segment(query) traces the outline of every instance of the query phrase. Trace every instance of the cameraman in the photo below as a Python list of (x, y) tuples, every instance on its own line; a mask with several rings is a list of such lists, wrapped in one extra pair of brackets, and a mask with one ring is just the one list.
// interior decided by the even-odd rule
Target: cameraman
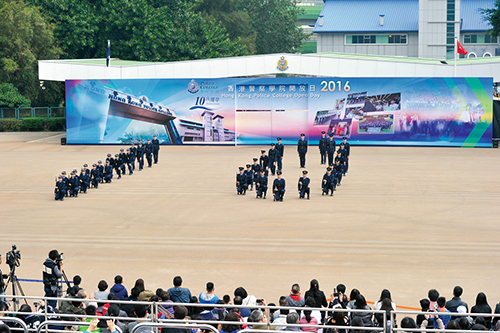
[[(63, 268), (62, 270), (63, 263), (61, 258), (57, 250), (51, 250), (48, 255), (48, 257), (43, 264), (43, 281), (44, 285), (45, 297), (58, 297), (58, 280), (63, 276), (62, 274)], [(58, 305), (56, 300), (49, 300), (48, 304), (54, 308)]]
[[(5, 295), (5, 285), (4, 278), (8, 278), (8, 275), (2, 274), (1, 267), (0, 270), (0, 296)], [(0, 303), (5, 302), (5, 301), (3, 297), (0, 297)], [(2, 262), (2, 258), (0, 253), (0, 265)], [(9, 274), (10, 276), (10, 273)]]

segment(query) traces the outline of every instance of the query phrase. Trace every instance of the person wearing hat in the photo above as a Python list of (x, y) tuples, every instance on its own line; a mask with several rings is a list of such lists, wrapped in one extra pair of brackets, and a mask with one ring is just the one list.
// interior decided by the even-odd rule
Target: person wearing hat
[(69, 195), (69, 189), (68, 180), (69, 180), (66, 175), (67, 175), (66, 171), (62, 171), (61, 174), (62, 178), (63, 176), (63, 181), (65, 185), (65, 196), (68, 197)]
[[(133, 168), (131, 162), (133, 157), (130, 151), (130, 149), (127, 149), (126, 157), (127, 163), (129, 174), (130, 175), (134, 174), (133, 173)], [(135, 157), (134, 158), (135, 160)]]
[(253, 176), (252, 165), (248, 164), (246, 165), (246, 169), (244, 172), (246, 179), (247, 189), (250, 188), (250, 190), (253, 190)]
[(343, 174), (345, 177), (345, 174), (347, 170), (347, 163), (348, 165), (347, 158), (347, 152), (345, 148), (345, 145), (342, 141), (340, 144), (340, 147), (338, 151), (341, 155), (343, 160), (341, 163), (343, 166)]
[(158, 162), (158, 156), (160, 148), (160, 143), (158, 139), (157, 140), (157, 135), (155, 135), (154, 134), (153, 139), (151, 143), (152, 145), (152, 149), (154, 160), (154, 164), (157, 164)]
[(112, 181), (113, 173), (113, 168), (111, 165), (109, 160), (106, 161), (106, 162), (104, 178), (106, 183), (110, 183)]
[[(63, 201), (66, 194), (66, 186), (62, 175), (58, 176), (55, 188), (55, 200), (59, 200)], [(3, 290), (1, 287), (0, 290)]]
[(139, 165), (139, 171), (142, 171), (144, 164), (144, 156), (145, 150), (143, 145), (142, 144), (142, 140), (140, 140), (137, 148), (136, 155), (137, 160)]
[(135, 162), (137, 154), (137, 148), (136, 148), (134, 143), (132, 141), (131, 146), (129, 149), (130, 151), (129, 164), (131, 164), (133, 172), (134, 170), (135, 172)]
[(327, 171), (323, 177), (322, 182), (322, 195), (328, 195), (328, 192), (331, 191), (331, 196), (333, 196), (333, 192), (335, 189), (335, 184), (334, 186), (335, 179), (334, 175), (332, 173), (332, 168), (328, 166)]
[(244, 173), (244, 167), (239, 167), (239, 172), (236, 177), (236, 182), (237, 194), (240, 195), (245, 195), (247, 187), (247, 178), (245, 174)]
[(260, 170), (260, 175), (257, 177), (256, 182), (256, 198), (261, 198), (266, 199), (267, 192), (268, 188), (268, 177), (265, 170)]
[(333, 167), (332, 173), (334, 173), (336, 179), (337, 185), (341, 185), (342, 176), (343, 172), (343, 167), (340, 163), (340, 159), (335, 159), (335, 164)]
[(73, 173), (75, 174), (75, 178), (78, 185), (78, 189), (79, 187), (78, 191), (80, 191), (80, 179), (78, 173), (76, 169), (73, 169)]
[(266, 152), (265, 150), (261, 150), (261, 155), (259, 161), (261, 171), (263, 170), (265, 171), (265, 175), (268, 176), (269, 162), (269, 158), (266, 154)]
[(273, 176), (275, 175), (277, 158), (277, 151), (275, 148), (275, 144), (273, 143), (271, 143), (271, 147), (269, 150), (268, 155), (269, 161), (268, 168), (270, 169), (272, 177)]
[(305, 138), (305, 134), (303, 133), (301, 133), (301, 137), (298, 141), (298, 143), (297, 150), (299, 155), (300, 165), (301, 168), (305, 168), (306, 159), (306, 155), (308, 146), (308, 143), (306, 139)]
[(153, 146), (150, 139), (147, 139), (147, 142), (145, 146), (145, 151), (146, 159), (148, 163), (148, 167), (151, 168), (152, 166), (152, 156)]
[(275, 146), (275, 148), (277, 152), (277, 169), (280, 171), (282, 171), (282, 162), (284, 154), (284, 146), (281, 142), (281, 138), (279, 137), (278, 136), (277, 141), (278, 142)]
[(121, 160), (121, 162), (120, 166), (122, 175), (125, 175), (126, 173), (126, 166), (128, 163), (128, 158), (127, 154), (123, 148), (120, 150), (119, 156)]
[[(253, 163), (252, 168), (253, 176), (252, 174), (254, 184), (257, 178), (260, 174), (260, 170), (261, 170), (260, 164), (258, 164), (258, 160), (257, 158), (253, 158)], [(252, 188), (253, 190), (253, 185)]]
[(75, 178), (75, 174), (77, 174), (73, 171), (71, 174), (69, 179), (68, 182), (70, 194), (69, 195), (74, 197), (78, 197), (79, 187), (79, 182), (78, 178)]
[(321, 160), (321, 163), (319, 164), (326, 164), (327, 148), (328, 143), (328, 139), (326, 137), (326, 133), (327, 132), (323, 131), (321, 132), (322, 136), (319, 141), (319, 148)]
[(97, 168), (97, 164), (94, 163), (91, 172), (91, 183), (93, 187), (97, 189), (100, 181), (99, 171)]
[(347, 139), (344, 135), (343, 139), (344, 149), (346, 150), (345, 159), (345, 171), (344, 176), (346, 172), (347, 173), (348, 170), (350, 150), (350, 145), (347, 141)]
[(282, 171), (278, 170), (277, 173), (277, 178), (274, 180), (273, 185), (273, 189), (274, 201), (283, 201), (283, 199), (285, 191), (286, 184), (285, 179), (282, 178)]
[(329, 133), (329, 138), (327, 141), (327, 147), (328, 161), (328, 165), (333, 165), (334, 161), (334, 156), (336, 148), (336, 143), (334, 139), (333, 138), (333, 133)]
[(81, 171), (79, 178), (80, 184), (80, 192), (86, 193), (88, 188), (90, 185), (90, 177), (88, 172), (87, 169), (83, 168)]
[(337, 156), (335, 158), (335, 163), (336, 165), (338, 161), (341, 167), (341, 174), (344, 174), (344, 169), (345, 167), (344, 162), (344, 158), (342, 154), (342, 151), (339, 147), (339, 150), (337, 152)]
[(86, 171), (87, 175), (90, 175), (90, 171), (92, 171), (88, 168), (88, 164), (85, 163), (83, 166), (83, 167)]
[(103, 165), (101, 160), (99, 160), (98, 163), (97, 168), (99, 172), (100, 181), (102, 184), (103, 180), (104, 170), (104, 165)]
[(119, 154), (115, 154), (114, 163), (114, 167), (117, 174), (117, 179), (121, 179), (121, 172), (123, 164), (122, 160), (121, 159)]
[(306, 196), (304, 195), (307, 194), (307, 199), (310, 199), (310, 189), (309, 185), (311, 180), (307, 177), (308, 173), (305, 169), (304, 171), (302, 171), (303, 176), (299, 178), (298, 182), (298, 186), (299, 198), (302, 199)]

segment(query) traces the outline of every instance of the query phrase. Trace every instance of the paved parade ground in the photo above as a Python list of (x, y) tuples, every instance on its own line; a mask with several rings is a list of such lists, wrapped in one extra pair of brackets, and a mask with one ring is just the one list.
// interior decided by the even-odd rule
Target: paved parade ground
[[(296, 146), (285, 146), (283, 173), (287, 186), (284, 202), (258, 199), (249, 191), (246, 196), (236, 196), (235, 179), (238, 168), (258, 157), (263, 146), (216, 147), (202, 146), (161, 146), (159, 164), (90, 190), (76, 198), (67, 198), (64, 202), (54, 201), (54, 179), (63, 170), (70, 171), (106, 158), (106, 153), (118, 153), (120, 146), (61, 146), (59, 142), (64, 133), (0, 133), (0, 252), (3, 258), (15, 243), (22, 254), (21, 266), (17, 270), (18, 278), (41, 279), (42, 264), (49, 251), (54, 248), (65, 254), (64, 267), (69, 278), (78, 273), (83, 278), (82, 287), (91, 292), (97, 289), (98, 280), (105, 279), (111, 286), (114, 275), (121, 274), (129, 291), (137, 278), (144, 278), (147, 289), (171, 288), (174, 275), (181, 275), (185, 285), (195, 296), (202, 292), (207, 281), (215, 282), (217, 295), (232, 294), (236, 287), (243, 286), (251, 294), (277, 304), (280, 295), (287, 295), (293, 283), (298, 282), (305, 293), (311, 279), (316, 278), (328, 297), (337, 283), (344, 283), (348, 290), (358, 288), (370, 302), (377, 300), (383, 287), (389, 289), (396, 304), (415, 307), (431, 288), (437, 289), (449, 300), (455, 285), (464, 287), (463, 300), (473, 305), (478, 292), (485, 291), (491, 306), (500, 300), (498, 281), (500, 274), (500, 149), (486, 149), (375, 147), (351, 147), (349, 172), (333, 197), (321, 196), (320, 182), (326, 168), (321, 165), (317, 146), (309, 147), (306, 168), (311, 179), (311, 200), (298, 200), (297, 181), (301, 174)], [(21, 282), (28, 295), (44, 295), (41, 283)], [(5, 262), (0, 265), (4, 273), (9, 269)]]

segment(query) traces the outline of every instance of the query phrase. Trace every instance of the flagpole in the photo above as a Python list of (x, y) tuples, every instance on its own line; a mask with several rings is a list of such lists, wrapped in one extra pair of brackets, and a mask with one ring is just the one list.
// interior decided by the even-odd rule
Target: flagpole
[(457, 75), (457, 41), (458, 43), (457, 37), (455, 37), (454, 50), (454, 77), (458, 76)]

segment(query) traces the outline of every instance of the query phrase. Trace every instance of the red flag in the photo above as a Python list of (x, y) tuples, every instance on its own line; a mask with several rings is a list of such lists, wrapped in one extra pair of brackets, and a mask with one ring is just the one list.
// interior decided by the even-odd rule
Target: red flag
[(457, 39), (457, 53), (466, 55), (468, 53), (463, 47)]

